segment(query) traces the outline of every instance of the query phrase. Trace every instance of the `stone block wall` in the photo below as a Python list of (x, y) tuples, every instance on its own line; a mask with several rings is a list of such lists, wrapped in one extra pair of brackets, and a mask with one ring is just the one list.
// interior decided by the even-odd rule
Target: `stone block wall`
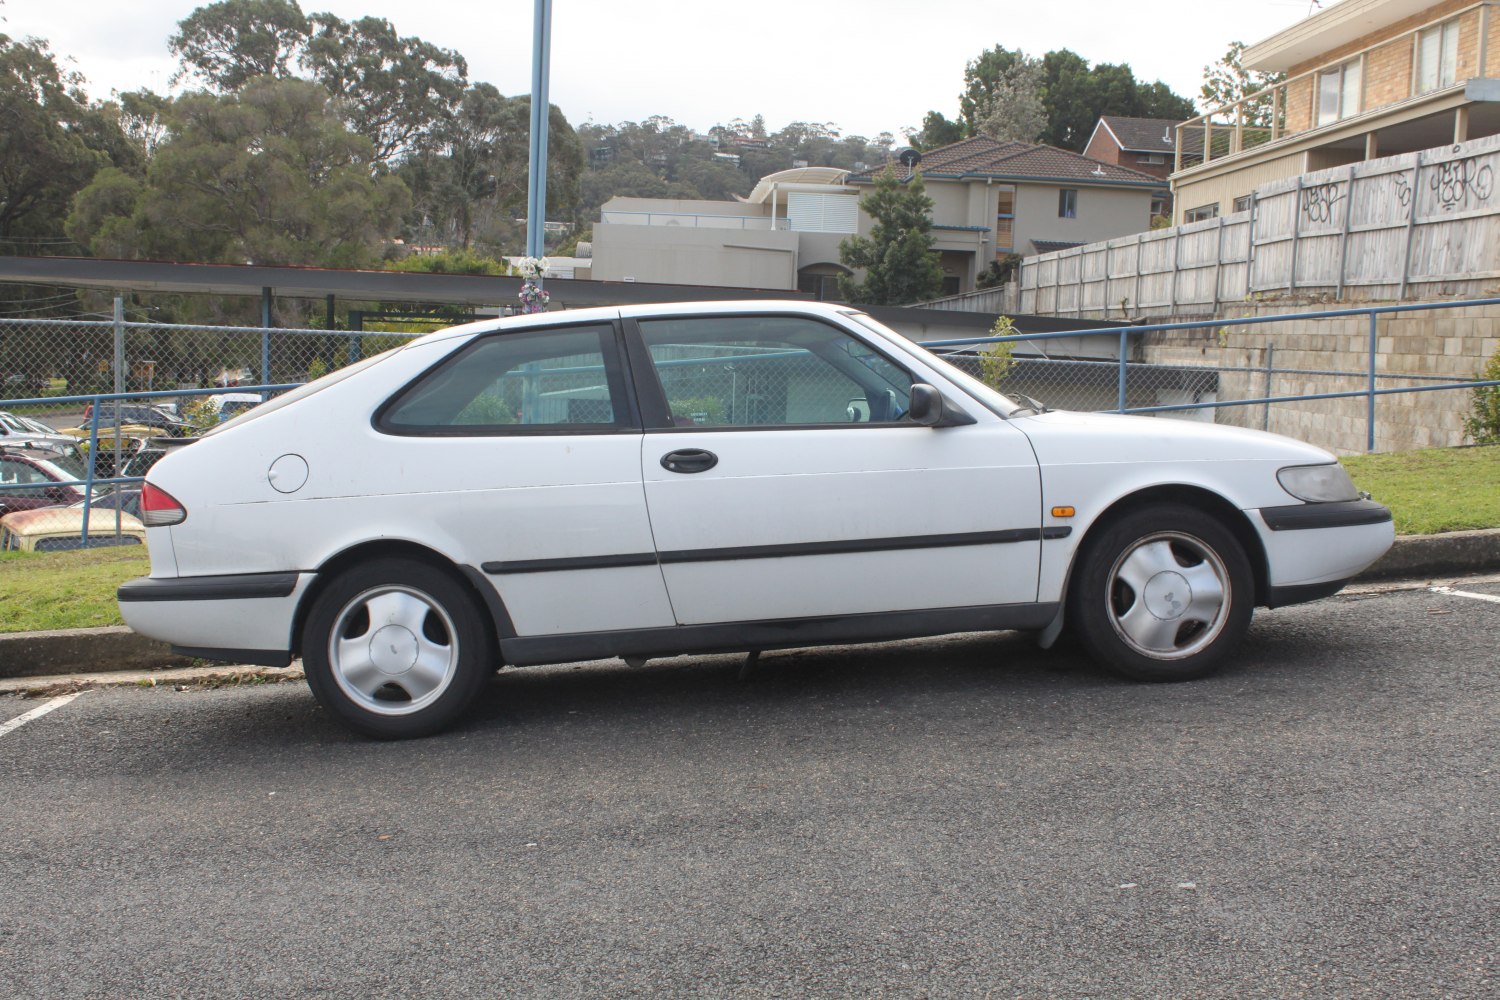
[[(1149, 335), (1137, 358), (1149, 363), (1240, 369), (1220, 372), (1219, 400), (1363, 390), (1368, 363), (1368, 320), (1365, 316), (1250, 325)], [(1381, 315), (1377, 320), (1377, 386), (1383, 389), (1475, 377), (1500, 346), (1500, 305)], [(1365, 452), (1368, 424), (1365, 398), (1273, 404), (1216, 409), (1215, 422), (1268, 429), (1317, 444), (1342, 455)], [(1390, 395), (1377, 398), (1375, 444), (1377, 452), (1453, 446), (1466, 443), (1462, 422), (1470, 414), (1471, 394), (1467, 389)], [(1334, 308), (1325, 302), (1283, 301), (1239, 304), (1230, 315), (1219, 317), (1276, 315)], [(1273, 344), (1271, 385), (1268, 394), (1264, 370)], [(1291, 371), (1346, 374), (1296, 374)]]

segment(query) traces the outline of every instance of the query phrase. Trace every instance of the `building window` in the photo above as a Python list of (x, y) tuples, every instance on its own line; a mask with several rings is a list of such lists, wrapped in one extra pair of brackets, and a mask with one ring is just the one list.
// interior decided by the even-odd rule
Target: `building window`
[(1416, 52), (1415, 92), (1419, 94), (1453, 85), (1456, 81), (1459, 32), (1459, 25), (1456, 19), (1423, 30), (1417, 35)]
[(1215, 203), (1186, 210), (1184, 214), (1184, 222), (1188, 223), (1213, 219), (1219, 217), (1219, 205)]
[(1014, 249), (1015, 191), (1014, 185), (1002, 185), (998, 187), (997, 214), (995, 232), (995, 248), (997, 252), (1008, 252)]
[(1251, 207), (1253, 199), (1253, 195), (1246, 195), (1234, 199), (1232, 209), (1232, 211), (1236, 213), (1244, 211), (1248, 211)]
[(1321, 71), (1318, 76), (1318, 94), (1317, 125), (1322, 126), (1358, 113), (1360, 109), (1361, 83), (1361, 64), (1358, 59)]
[(1072, 219), (1077, 217), (1077, 199), (1078, 191), (1074, 189), (1059, 189), (1059, 204), (1058, 217)]
[(1161, 165), (1165, 163), (1165, 155), (1160, 153), (1145, 153), (1137, 155), (1137, 163), (1156, 165)]

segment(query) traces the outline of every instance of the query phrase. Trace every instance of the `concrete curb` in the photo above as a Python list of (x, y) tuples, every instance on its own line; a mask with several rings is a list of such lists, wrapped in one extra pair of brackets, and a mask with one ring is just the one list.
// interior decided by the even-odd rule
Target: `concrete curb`
[[(52, 680), (73, 675), (137, 671), (147, 678), (169, 669), (193, 667), (194, 659), (173, 654), (166, 644), (140, 637), (124, 625), (103, 628), (0, 634), (0, 679), (46, 677)], [(1391, 551), (1357, 579), (1362, 582), (1462, 575), (1482, 571), (1500, 571), (1500, 528), (1431, 535), (1398, 537)], [(18, 689), (16, 685), (4, 684), (0, 692)], [(221, 671), (228, 668), (202, 668)]]

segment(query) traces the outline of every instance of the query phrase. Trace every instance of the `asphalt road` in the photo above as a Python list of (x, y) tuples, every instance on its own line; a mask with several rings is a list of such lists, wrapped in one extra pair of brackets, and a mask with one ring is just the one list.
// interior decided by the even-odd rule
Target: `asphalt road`
[[(1500, 600), (1409, 590), (1349, 596), (1261, 615), (1233, 666), (1212, 680), (1166, 687), (1118, 682), (1067, 650), (1041, 654), (1023, 636), (963, 636), (886, 646), (768, 654), (751, 680), (737, 682), (738, 657), (683, 658), (631, 669), (614, 662), (500, 674), (473, 720), (451, 734), (401, 745), (366, 742), (336, 728), (299, 683), (232, 690), (93, 690), (0, 736), (0, 991), (8, 997), (919, 997), (1493, 997), (1500, 993), (1500, 651)], [(1460, 583), (1465, 592), (1500, 599), (1500, 578)], [(41, 704), (2, 699), (0, 723)]]

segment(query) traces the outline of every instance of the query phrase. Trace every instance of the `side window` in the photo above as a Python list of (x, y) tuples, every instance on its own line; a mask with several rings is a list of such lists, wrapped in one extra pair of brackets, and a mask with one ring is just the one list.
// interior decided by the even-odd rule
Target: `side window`
[[(0, 461), (0, 485), (11, 486), (24, 486), (30, 484), (46, 484), (51, 481), (44, 475), (30, 466), (17, 461)], [(30, 489), (7, 489), (0, 493), (0, 499), (8, 498), (36, 498), (45, 496), (45, 485)]]
[(376, 417), (379, 429), (395, 434), (468, 435), (523, 433), (529, 430), (586, 432), (611, 430), (624, 425), (623, 386), (611, 327), (589, 327), (537, 330), (479, 338), (399, 393)]
[(892, 422), (900, 419), (909, 404), (912, 376), (845, 331), (825, 323), (798, 317), (747, 316), (741, 317), (645, 320), (639, 324), (675, 426), (750, 427)]

